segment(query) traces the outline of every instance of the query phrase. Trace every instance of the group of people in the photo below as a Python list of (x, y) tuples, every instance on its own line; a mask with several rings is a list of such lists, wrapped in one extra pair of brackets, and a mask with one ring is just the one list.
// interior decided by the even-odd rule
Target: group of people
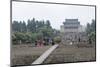
[(55, 44), (53, 40), (54, 39), (39, 39), (41, 40), (36, 40), (35, 42), (35, 46), (40, 47), (48, 45), (54, 45)]

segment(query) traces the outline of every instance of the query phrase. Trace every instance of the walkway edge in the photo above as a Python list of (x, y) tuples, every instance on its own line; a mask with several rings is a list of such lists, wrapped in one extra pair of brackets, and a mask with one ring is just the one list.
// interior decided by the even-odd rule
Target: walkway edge
[(37, 59), (31, 64), (40, 64), (52, 53), (58, 46), (58, 44), (55, 44), (55, 45), (51, 47), (46, 51)]

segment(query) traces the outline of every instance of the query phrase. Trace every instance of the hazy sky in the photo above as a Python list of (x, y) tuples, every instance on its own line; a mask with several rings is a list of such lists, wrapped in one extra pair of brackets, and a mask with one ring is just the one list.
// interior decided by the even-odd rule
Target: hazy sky
[(47, 21), (45, 20), (50, 20), (51, 24), (52, 27), (58, 29), (60, 29), (60, 25), (64, 24), (63, 23), (64, 20), (65, 22), (65, 19), (77, 19), (77, 17), (82, 25), (86, 25), (88, 21), (90, 24), (91, 22), (92, 21), (90, 20), (95, 19), (95, 7), (83, 6), (66, 5), (50, 4), (36, 3), (20, 2), (13, 2), (12, 5), (12, 20), (23, 21), (23, 20), (27, 22), (28, 19), (32, 19), (33, 17), (37, 20), (42, 20)]

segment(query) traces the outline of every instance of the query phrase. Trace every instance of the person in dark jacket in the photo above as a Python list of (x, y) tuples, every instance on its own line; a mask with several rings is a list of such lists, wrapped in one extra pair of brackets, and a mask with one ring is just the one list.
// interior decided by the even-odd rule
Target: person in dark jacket
[(35, 42), (35, 46), (37, 46), (37, 39)]

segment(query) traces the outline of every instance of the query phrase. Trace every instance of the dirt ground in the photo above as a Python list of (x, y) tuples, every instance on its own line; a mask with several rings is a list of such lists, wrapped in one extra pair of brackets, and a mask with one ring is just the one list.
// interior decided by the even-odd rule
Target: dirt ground
[(45, 60), (43, 64), (47, 64), (60, 63), (67, 63), (72, 62), (70, 63), (74, 62), (78, 62), (91, 61), (95, 61), (96, 59), (95, 51), (95, 47), (87, 47), (89, 48), (85, 47), (80, 47), (80, 48), (72, 46), (60, 46), (56, 49), (55, 50), (46, 60)]
[[(59, 47), (54, 50), (50, 55), (42, 64), (46, 64), (61, 63), (75, 62), (86, 61), (95, 61), (96, 59), (95, 51), (95, 47), (77, 47), (73, 46), (59, 45)], [(52, 46), (37, 47), (33, 47), (31, 44), (30, 46), (24, 45), (19, 45), (21, 46), (17, 45), (16, 46), (12, 46), (11, 59), (12, 66), (13, 65), (29, 65), (35, 60), (43, 53), (51, 47)]]
[(15, 65), (29, 65), (35, 60), (43, 53), (48, 49), (52, 46), (49, 46), (38, 47), (34, 47), (31, 45), (13, 45), (11, 51), (11, 60), (12, 66)]

